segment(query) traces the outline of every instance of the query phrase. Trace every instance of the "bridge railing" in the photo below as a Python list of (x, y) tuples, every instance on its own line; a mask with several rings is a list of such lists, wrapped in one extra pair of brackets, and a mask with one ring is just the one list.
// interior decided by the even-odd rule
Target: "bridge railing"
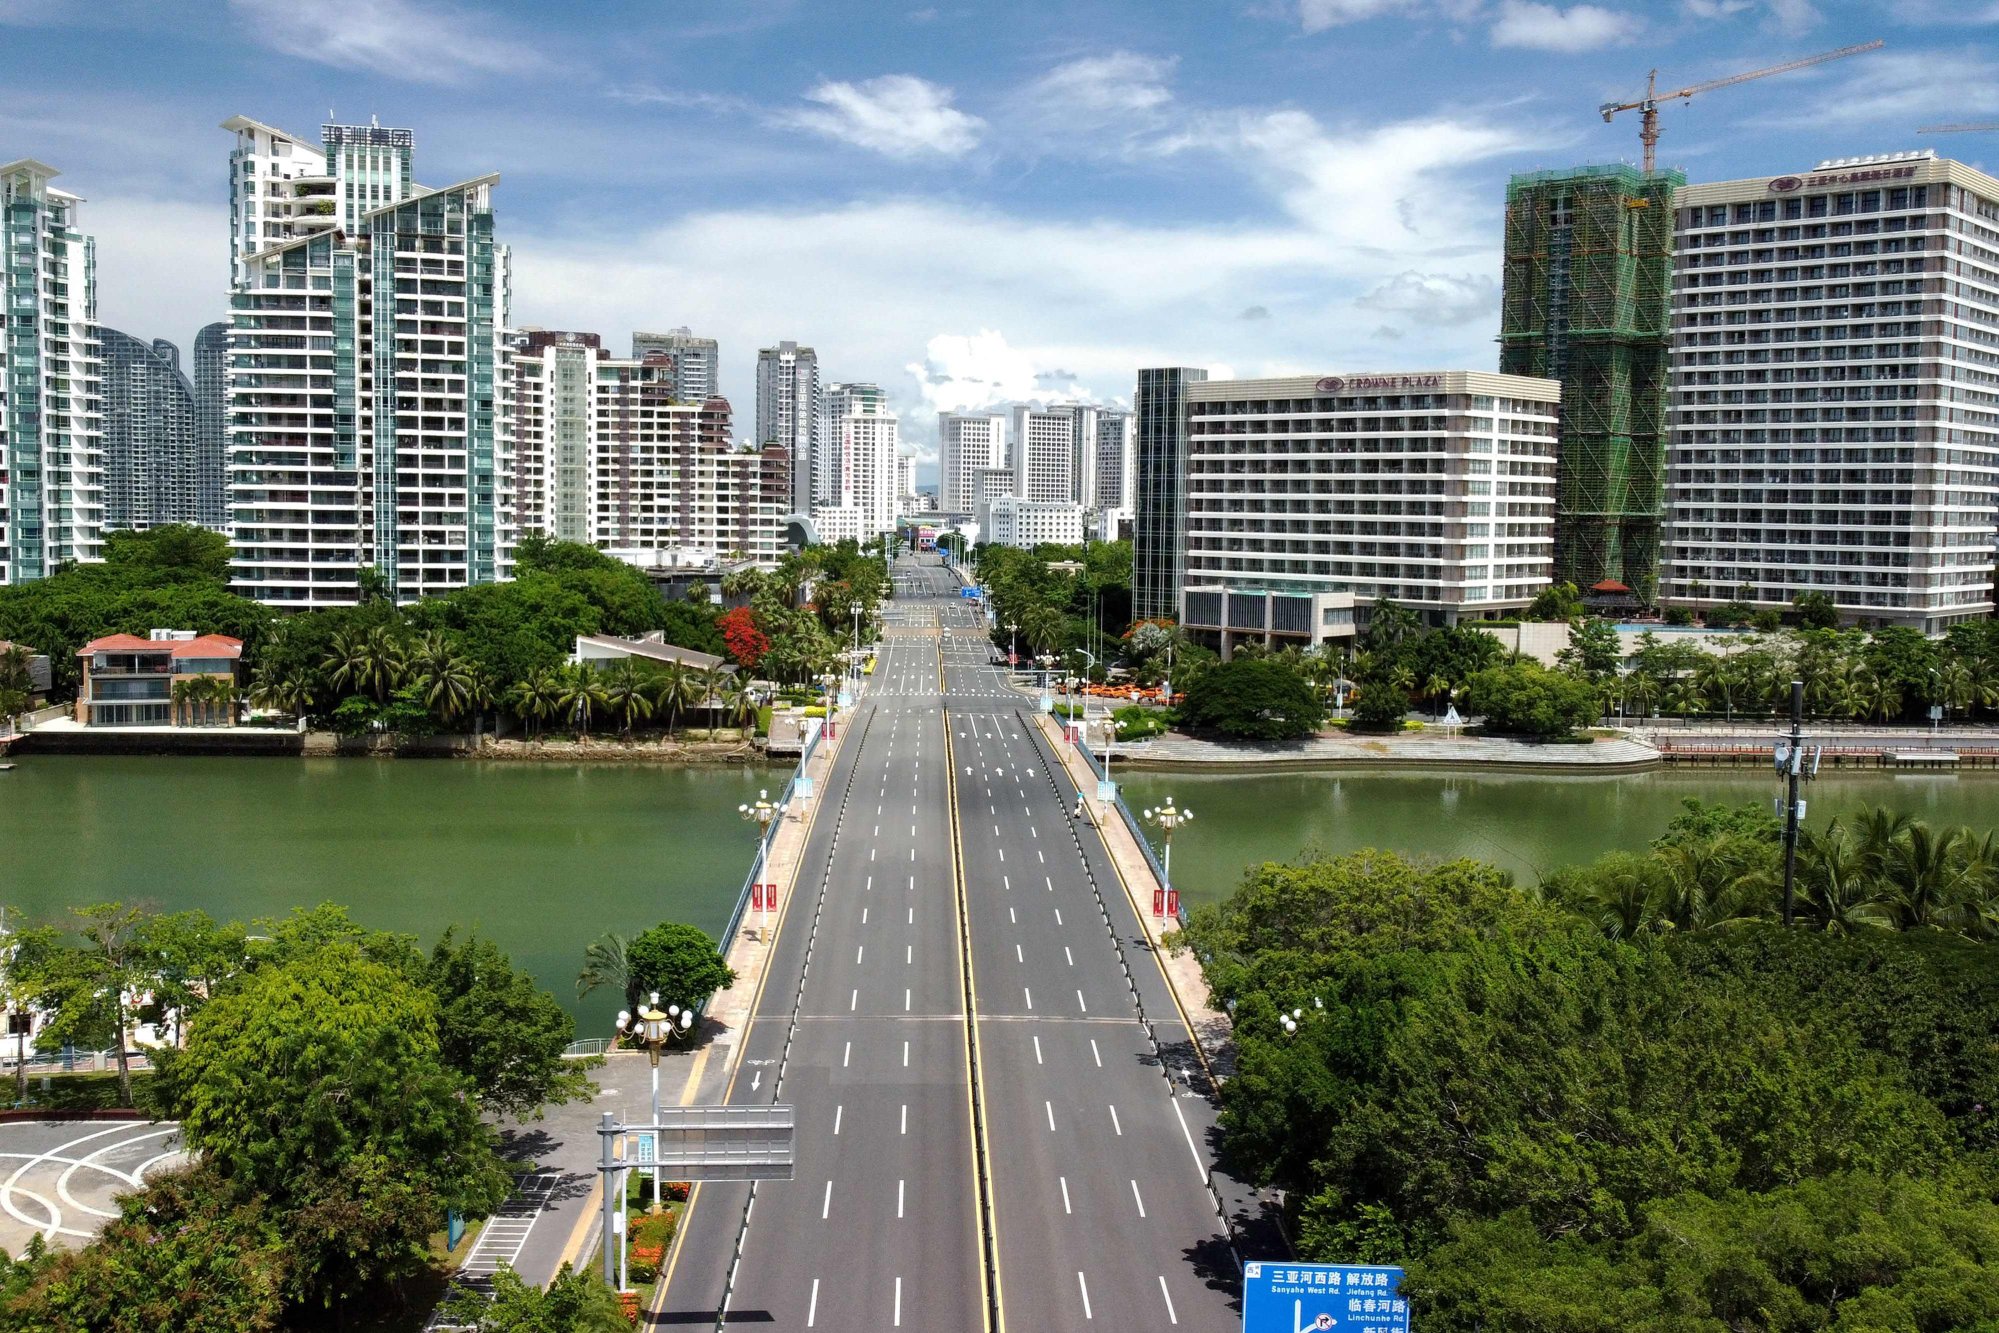
[[(1158, 883), (1164, 888), (1168, 883), (1166, 871), (1152, 847), (1139, 821), (1125, 802), (1121, 792), (1114, 789), (1113, 806), (1127, 827)], [(1107, 780), (1106, 766), (1086, 744), (1075, 747), (1084, 758), (1089, 768), (1100, 781)], [(1176, 922), (1182, 927), (1186, 926), (1187, 916), (1183, 901), (1176, 905)]]
[(726, 956), (750, 906), (754, 887), (759, 881), (766, 867), (770, 850), (792, 798), (824, 734), (824, 727), (811, 728), (797, 762), (776, 803), (780, 813), (762, 833), (750, 867), (726, 925), (717, 942), (718, 951)]

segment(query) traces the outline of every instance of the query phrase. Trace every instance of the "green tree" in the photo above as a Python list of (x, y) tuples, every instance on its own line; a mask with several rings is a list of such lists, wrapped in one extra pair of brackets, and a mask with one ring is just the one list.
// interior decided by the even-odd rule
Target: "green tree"
[(446, 1302), (443, 1312), (459, 1326), (477, 1333), (625, 1333), (630, 1328), (611, 1289), (591, 1274), (575, 1272), (566, 1262), (546, 1290), (524, 1281), (508, 1266), (494, 1273), (490, 1295), (467, 1289)]
[(1258, 659), (1240, 658), (1212, 666), (1190, 684), (1178, 715), (1185, 726), (1212, 730), (1231, 737), (1265, 740), (1291, 739), (1311, 735), (1324, 720), (1324, 702), (1318, 691), (1307, 681), (1297, 665), (1287, 660), (1269, 657)]
[(114, 530), (104, 535), (104, 559), (109, 565), (176, 578), (198, 579), (220, 584), (227, 581), (231, 557), (230, 543), (224, 534), (192, 524), (161, 524), (142, 531)]
[(143, 1189), (119, 1197), (119, 1213), (96, 1239), (81, 1249), (45, 1250), (37, 1242), (14, 1264), (0, 1256), (0, 1326), (21, 1333), (262, 1333), (282, 1327), (283, 1301), (290, 1266), (283, 1242), (266, 1209), (207, 1164), (151, 1172)]
[(606, 709), (619, 720), (622, 736), (629, 741), (635, 724), (651, 716), (653, 704), (648, 681), (633, 658), (627, 657), (615, 663), (600, 676)]
[(448, 725), (456, 722), (473, 708), (473, 665), (458, 652), (451, 639), (441, 631), (430, 631), (415, 644), (410, 656), (410, 668), (424, 704), (440, 721)]
[(1839, 624), (1839, 615), (1829, 594), (1814, 590), (1801, 593), (1794, 597), (1792, 603), (1792, 613), (1796, 623), (1806, 628), (1821, 629), (1836, 629)]
[(582, 735), (587, 737), (594, 711), (604, 705), (604, 692), (595, 670), (586, 664), (579, 664), (559, 670), (558, 678), (558, 711), (565, 720), (579, 725)]
[(1572, 674), (1599, 685), (1615, 678), (1621, 665), (1622, 651), (1618, 634), (1609, 622), (1595, 618), (1580, 618), (1572, 623), (1570, 642), (1556, 655), (1559, 665)]
[(699, 1009), (715, 991), (731, 986), (736, 975), (720, 955), (713, 940), (697, 927), (664, 921), (633, 938), (625, 948), (630, 978), (639, 996), (658, 991), (661, 1008), (674, 1003), (685, 1009)]
[(436, 1001), (439, 1052), (445, 1065), (470, 1079), (484, 1108), (520, 1119), (541, 1117), (543, 1107), (589, 1096), (594, 1089), (580, 1067), (564, 1060), (563, 1054), (575, 1030), (567, 1011), (491, 941), (469, 936), (461, 942), (448, 928), (428, 958), (422, 980)]
[(143, 944), (152, 913), (140, 906), (110, 902), (73, 909), (69, 917), (78, 942), (63, 941), (38, 950), (25, 961), (26, 982), (38, 992), (37, 1002), (47, 1015), (36, 1040), (45, 1046), (72, 1045), (96, 1047), (108, 1044), (115, 1049), (120, 1106), (133, 1106), (129, 1062), (132, 1017), (127, 997), (147, 988), (153, 976), (151, 959)]
[(190, 1029), (187, 1045), (163, 1070), (187, 1144), (232, 1184), (267, 1201), (289, 1254), (288, 1294), (306, 1304), (346, 1305), (378, 1285), (411, 1275), (429, 1263), (428, 1238), (447, 1209), (482, 1217), (504, 1197), (509, 1185), (466, 1079), (445, 1068), (439, 1044), (436, 1002), (429, 993), (349, 941), (339, 940), (258, 970), (207, 1005)]
[(1601, 698), (1588, 682), (1523, 661), (1513, 665), (1487, 669), (1472, 677), (1465, 692), (1468, 711), (1481, 717), (1487, 729), (1496, 733), (1551, 737), (1563, 736), (1594, 723), (1601, 714)]
[(1584, 610), (1580, 593), (1573, 583), (1557, 582), (1539, 592), (1522, 616), (1523, 620), (1531, 622), (1574, 622), (1583, 616)]

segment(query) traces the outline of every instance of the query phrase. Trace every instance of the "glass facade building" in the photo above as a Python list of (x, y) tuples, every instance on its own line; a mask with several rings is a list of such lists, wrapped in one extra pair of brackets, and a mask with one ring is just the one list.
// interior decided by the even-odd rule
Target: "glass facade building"
[(1140, 368), (1134, 402), (1136, 437), (1134, 542), (1134, 616), (1149, 619), (1176, 619), (1185, 576), (1187, 445), (1187, 386), (1208, 379), (1205, 368)]
[(220, 487), (219, 467), (213, 479), (204, 476), (198, 438), (194, 388), (181, 369), (178, 350), (166, 339), (148, 343), (118, 330), (100, 327), (97, 332), (103, 360), (102, 442), (104, 523), (106, 530), (143, 529), (170, 523), (205, 523), (201, 501), (204, 490)]

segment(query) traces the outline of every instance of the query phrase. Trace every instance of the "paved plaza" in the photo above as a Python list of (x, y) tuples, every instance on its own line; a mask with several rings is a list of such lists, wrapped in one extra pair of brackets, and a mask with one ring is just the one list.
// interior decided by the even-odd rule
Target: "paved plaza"
[(117, 1216), (115, 1196), (135, 1190), (148, 1173), (183, 1160), (177, 1124), (145, 1121), (31, 1121), (0, 1124), (0, 1249), (18, 1255), (37, 1234), (52, 1244), (73, 1245), (89, 1241), (107, 1221)]

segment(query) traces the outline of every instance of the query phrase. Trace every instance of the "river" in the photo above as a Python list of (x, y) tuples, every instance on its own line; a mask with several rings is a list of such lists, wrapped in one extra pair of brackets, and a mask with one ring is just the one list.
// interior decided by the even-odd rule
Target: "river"
[(0, 905), (45, 918), (66, 907), (113, 899), (148, 902), (166, 910), (201, 908), (219, 920), (251, 921), (327, 900), (345, 905), (367, 926), (416, 934), (426, 949), (452, 923), (494, 940), (572, 1010), (585, 1034), (607, 1028), (620, 998), (599, 992), (579, 1007), (573, 983), (586, 945), (609, 928), (631, 933), (670, 918), (719, 932), (749, 869), (755, 833), (737, 813), (763, 787), (782, 787), (783, 769), (228, 757), (22, 756), (15, 771), (0, 774)]
[[(326, 900), (343, 904), (366, 926), (414, 933), (426, 946), (452, 923), (495, 940), (575, 1013), (585, 1034), (606, 1028), (616, 997), (575, 1001), (574, 978), (586, 945), (609, 928), (631, 933), (667, 918), (719, 931), (748, 869), (753, 838), (736, 807), (784, 779), (779, 769), (485, 763), (408, 760), (26, 756), (0, 779), (0, 905), (43, 918), (70, 906), (121, 898), (248, 922)], [(1191, 904), (1225, 895), (1252, 861), (1373, 846), (1432, 856), (1468, 855), (1499, 862), (1523, 878), (1615, 848), (1639, 848), (1660, 832), (1686, 795), (1729, 801), (1769, 800), (1776, 781), (1747, 770), (1585, 776), (1407, 772), (1174, 775), (1136, 771), (1118, 776), (1133, 810), (1173, 797), (1197, 816), (1175, 839), (1175, 879)], [(1999, 776), (1839, 776), (1808, 787), (1811, 823), (1872, 802), (1909, 809), (1934, 822), (1992, 825)]]
[[(1266, 860), (1288, 860), (1315, 851), (1338, 853), (1369, 847), (1442, 858), (1469, 856), (1505, 866), (1526, 884), (1560, 865), (1588, 861), (1609, 850), (1639, 850), (1660, 834), (1686, 797), (1733, 803), (1768, 802), (1781, 790), (1773, 773), (1747, 769), (1662, 770), (1620, 775), (1527, 775), (1486, 772), (1371, 771), (1354, 774), (1313, 773), (1181, 775), (1139, 770), (1116, 775), (1132, 812), (1172, 799), (1196, 817), (1173, 838), (1174, 881), (1190, 906), (1223, 897), (1240, 882), (1245, 866)], [(1934, 824), (1970, 824), (1982, 831), (1999, 823), (1999, 774), (1840, 774), (1806, 785), (1807, 824), (1820, 826), (1835, 815), (1879, 803), (1907, 810)]]

